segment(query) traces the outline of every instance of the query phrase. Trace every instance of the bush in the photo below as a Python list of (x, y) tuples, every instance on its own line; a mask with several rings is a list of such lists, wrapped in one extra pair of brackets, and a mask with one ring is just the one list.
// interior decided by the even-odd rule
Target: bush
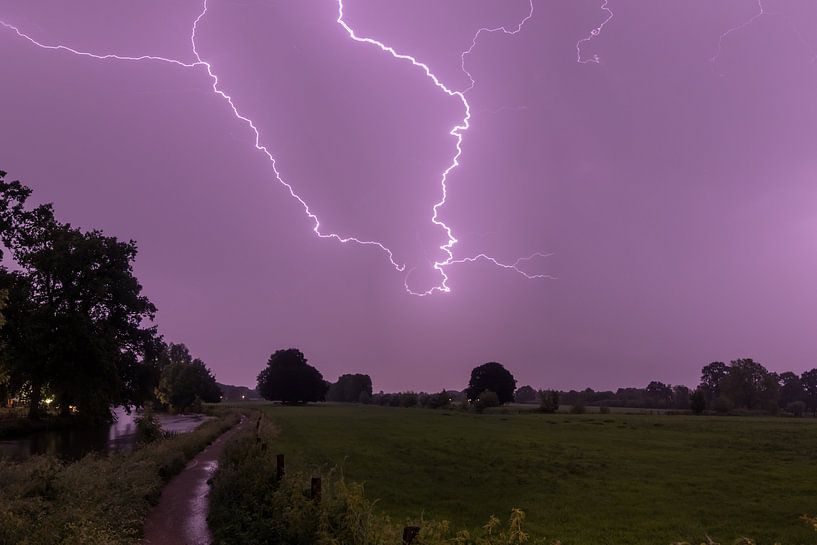
[(479, 412), (483, 412), (486, 408), (497, 407), (500, 405), (500, 400), (496, 393), (490, 390), (485, 390), (479, 395), (474, 403), (474, 408)]
[(786, 411), (790, 413), (796, 417), (802, 417), (806, 410), (806, 404), (802, 401), (795, 401), (790, 403), (786, 407)]
[(599, 412), (602, 414), (608, 414), (611, 412), (610, 407), (606, 406), (602, 406), (599, 408)]
[(582, 414), (586, 413), (586, 406), (584, 400), (580, 400), (571, 406), (570, 411), (571, 414)]
[(539, 400), (539, 410), (545, 413), (554, 413), (558, 411), (559, 407), (559, 392), (555, 390), (541, 390), (538, 392)]
[(135, 418), (137, 442), (141, 444), (151, 443), (163, 438), (165, 435), (160, 425), (151, 408), (147, 406), (142, 415)]

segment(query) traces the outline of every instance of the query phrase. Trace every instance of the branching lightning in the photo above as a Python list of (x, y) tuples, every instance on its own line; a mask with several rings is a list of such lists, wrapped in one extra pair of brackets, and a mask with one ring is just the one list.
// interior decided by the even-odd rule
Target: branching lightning
[(593, 63), (598, 64), (600, 63), (600, 58), (598, 54), (595, 54), (591, 57), (584, 59), (582, 56), (581, 49), (584, 44), (589, 42), (600, 35), (605, 25), (606, 25), (613, 19), (614, 15), (611, 9), (608, 8), (608, 0), (603, 0), (600, 9), (603, 11), (607, 12), (607, 18), (598, 26), (590, 30), (589, 34), (584, 38), (580, 39), (576, 44), (577, 62), (581, 64)]
[[(441, 199), (432, 206), (432, 223), (443, 229), (448, 241), (439, 248), (446, 254), (445, 260), (435, 262), (433, 266), (440, 274), (441, 280), (439, 284), (423, 292), (416, 292), (409, 288), (406, 275), (405, 288), (412, 295), (423, 296), (438, 292), (451, 292), (445, 267), (453, 264), (468, 263), (484, 260), (498, 267), (513, 271), (529, 279), (552, 278), (548, 275), (527, 273), (519, 267), (522, 262), (538, 257), (547, 257), (547, 254), (535, 253), (507, 265), (484, 253), (471, 257), (454, 259), (452, 248), (458, 242), (449, 226), (439, 218), (439, 208), (446, 203), (448, 175), (458, 166), (462, 152), (463, 132), (470, 127), (471, 108), (464, 94), (476, 84), (474, 80), (465, 68), (465, 58), (474, 48), (481, 33), (502, 31), (510, 36), (520, 32), (523, 26), (533, 15), (533, 4), (530, 0), (530, 12), (518, 25), (515, 30), (508, 30), (505, 26), (494, 28), (481, 28), (475, 34), (470, 48), (462, 53), (461, 58), (463, 70), (472, 83), (464, 91), (455, 91), (447, 87), (430, 69), (427, 65), (406, 54), (399, 53), (391, 47), (371, 38), (357, 36), (354, 30), (343, 20), (344, 10), (343, 0), (338, 0), (338, 16), (336, 21), (354, 41), (372, 45), (400, 60), (406, 61), (423, 71), (436, 87), (451, 97), (456, 97), (462, 104), (465, 112), (462, 121), (450, 130), (450, 134), (455, 138), (456, 150), (451, 162), (441, 175)], [(318, 216), (312, 212), (306, 201), (297, 194), (292, 186), (284, 180), (277, 168), (276, 160), (268, 148), (261, 143), (260, 131), (252, 120), (241, 113), (230, 95), (221, 88), (220, 81), (211, 64), (202, 58), (198, 50), (196, 39), (199, 24), (208, 12), (208, 0), (203, 0), (203, 8), (193, 23), (190, 39), (195, 62), (187, 62), (172, 58), (151, 55), (129, 56), (113, 54), (98, 54), (74, 49), (64, 45), (52, 45), (41, 43), (23, 32), (17, 27), (0, 20), (0, 25), (14, 32), (19, 37), (42, 49), (63, 51), (76, 55), (101, 60), (134, 61), (154, 61), (173, 64), (186, 69), (204, 68), (212, 82), (212, 91), (228, 104), (235, 117), (248, 126), (254, 135), (254, 147), (265, 155), (270, 162), (275, 178), (301, 206), (313, 224), (313, 231), (318, 237), (332, 239), (342, 243), (353, 243), (365, 246), (374, 246), (384, 253), (393, 267), (400, 272), (406, 272), (405, 264), (397, 262), (391, 249), (380, 242), (372, 240), (364, 240), (354, 237), (322, 232)]]
[(533, 0), (529, 0), (529, 12), (517, 25), (515, 30), (508, 30), (505, 25), (492, 28), (484, 27), (477, 30), (473, 37), (471, 45), (469, 48), (461, 53), (461, 68), (463, 72), (469, 78), (470, 82), (469, 86), (461, 92), (464, 94), (471, 90), (477, 84), (469, 71), (466, 69), (466, 65), (465, 57), (472, 53), (477, 44), (479, 37), (483, 32), (488, 33), (492, 33), (501, 31), (507, 35), (514, 35), (520, 32), (527, 21), (533, 17), (534, 11)]
[[(794, 22), (791, 16), (784, 13), (768, 11), (765, 6), (762, 0), (757, 0), (756, 3), (758, 10), (752, 17), (740, 24), (729, 28), (719, 36), (716, 53), (709, 59), (713, 69), (717, 63), (722, 53), (725, 40), (732, 34), (745, 29), (764, 17), (771, 16), (779, 17), (783, 18), (802, 45), (810, 52), (812, 63), (817, 57), (814, 50), (806, 41)], [(718, 72), (718, 75), (723, 77), (725, 74)]]

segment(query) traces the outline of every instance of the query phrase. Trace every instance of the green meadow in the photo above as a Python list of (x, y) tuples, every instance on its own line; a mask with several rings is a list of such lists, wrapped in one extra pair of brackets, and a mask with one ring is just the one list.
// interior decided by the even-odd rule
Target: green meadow
[(364, 482), (367, 498), (376, 499), (378, 509), (395, 520), (446, 519), (456, 528), (478, 528), (494, 513), (505, 521), (512, 507), (526, 512), (526, 528), (535, 538), (558, 539), (565, 545), (624, 544), (656, 545), (687, 541), (697, 544), (711, 539), (724, 544), (749, 536), (759, 544), (817, 544), (817, 533), (800, 519), (803, 514), (817, 514), (817, 418), (680, 416), (641, 414), (543, 414), (513, 411), (477, 414), (453, 410), (433, 410), (326, 404), (309, 406), (264, 406), (278, 430), (272, 453), (285, 453), (288, 467), (315, 473), (340, 465), (347, 480)]

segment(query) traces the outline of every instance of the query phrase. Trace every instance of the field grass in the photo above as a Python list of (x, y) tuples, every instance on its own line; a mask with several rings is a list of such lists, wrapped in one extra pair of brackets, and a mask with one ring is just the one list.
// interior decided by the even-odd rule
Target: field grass
[(705, 542), (707, 535), (724, 544), (747, 535), (761, 544), (817, 544), (817, 533), (800, 519), (802, 514), (817, 514), (817, 419), (709, 417), (626, 414), (476, 414), (453, 411), (393, 408), (353, 405), (318, 405), (295, 407), (267, 406), (263, 408), (280, 429), (272, 453), (286, 453), (288, 466), (315, 471), (340, 464), (347, 480), (364, 482), (368, 498), (377, 498), (379, 509), (397, 519), (448, 519), (455, 527), (476, 528), (493, 513), (505, 520), (514, 506), (527, 512), (526, 528), (536, 537), (561, 540), (565, 545), (624, 544), (655, 545), (680, 541)]

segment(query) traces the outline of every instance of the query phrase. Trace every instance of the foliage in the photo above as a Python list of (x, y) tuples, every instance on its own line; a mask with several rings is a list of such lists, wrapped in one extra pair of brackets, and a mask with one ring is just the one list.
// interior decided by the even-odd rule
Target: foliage
[(186, 346), (182, 344), (171, 344), (168, 348), (168, 360), (161, 372), (157, 393), (158, 400), (176, 412), (182, 412), (193, 408), (202, 402), (215, 403), (221, 401), (222, 393), (213, 375), (202, 360), (192, 358)]
[(769, 373), (763, 365), (749, 358), (733, 360), (730, 364), (727, 375), (721, 381), (720, 386), (722, 395), (730, 399), (735, 406), (751, 410), (756, 409), (767, 410), (777, 407), (777, 399), (779, 392), (778, 378), (775, 374)]
[(237, 421), (238, 415), (230, 414), (205, 424), (193, 432), (154, 442), (131, 453), (120, 453), (107, 456), (88, 456), (77, 462), (66, 464), (52, 457), (38, 456), (21, 463), (0, 462), (0, 545), (136, 545), (139, 541), (145, 516), (156, 501), (165, 482), (182, 469), (188, 460)]
[(704, 392), (701, 388), (697, 388), (690, 396), (690, 408), (693, 413), (697, 415), (701, 414), (705, 411), (706, 407), (706, 396)]
[(586, 406), (582, 399), (572, 405), (569, 412), (572, 414), (582, 414), (586, 413)]
[(529, 385), (525, 385), (516, 390), (514, 397), (514, 401), (518, 403), (532, 403), (536, 401), (537, 397), (537, 392), (534, 388)]
[(270, 356), (266, 367), (258, 374), (258, 391), (265, 399), (290, 403), (305, 403), (325, 400), (327, 386), (320, 372), (314, 367), (308, 364), (307, 360), (301, 351), (294, 348), (283, 350), (278, 350)]
[(136, 425), (136, 431), (137, 443), (142, 444), (151, 443), (159, 440), (165, 437), (165, 435), (158, 420), (151, 409), (147, 407), (141, 416), (137, 416), (134, 420)]
[(467, 398), (471, 400), (476, 400), (481, 393), (488, 390), (496, 393), (500, 404), (507, 403), (513, 401), (513, 397), (516, 385), (516, 381), (513, 376), (502, 364), (495, 362), (489, 362), (472, 369), (470, 380), (466, 393)]
[(133, 274), (132, 265), (137, 253), (135, 241), (123, 242), (97, 231), (83, 231), (57, 220), (51, 204), (27, 207), (31, 190), (17, 181), (7, 182), (0, 171), (0, 239), (18, 267), (14, 272), (0, 266), (0, 287), (8, 297), (4, 315), (6, 323), (0, 331), (5, 381), (15, 391), (27, 386), (32, 418), (38, 416), (45, 388), (52, 392), (63, 415), (68, 415), (70, 406), (77, 407), (80, 415), (89, 420), (109, 420), (111, 404), (129, 404), (133, 402), (131, 372), (143, 353), (145, 344), (155, 336), (155, 328), (145, 328), (142, 324), (153, 319), (157, 308), (141, 293), (142, 287)]
[(499, 397), (496, 393), (490, 390), (485, 390), (478, 395), (473, 404), (476, 411), (481, 412), (488, 408), (497, 407), (500, 405)]
[(372, 394), (372, 381), (369, 375), (361, 374), (345, 374), (340, 376), (336, 382), (331, 384), (326, 395), (327, 401), (338, 402), (355, 403), (360, 402), (361, 397), (365, 394), (370, 398)]
[(796, 417), (802, 417), (806, 410), (806, 404), (802, 401), (795, 401), (790, 403), (786, 407), (786, 411), (790, 413)]
[(559, 392), (555, 390), (541, 390), (538, 392), (539, 402), (539, 408), (541, 412), (548, 413), (554, 413), (558, 411), (559, 407)]

